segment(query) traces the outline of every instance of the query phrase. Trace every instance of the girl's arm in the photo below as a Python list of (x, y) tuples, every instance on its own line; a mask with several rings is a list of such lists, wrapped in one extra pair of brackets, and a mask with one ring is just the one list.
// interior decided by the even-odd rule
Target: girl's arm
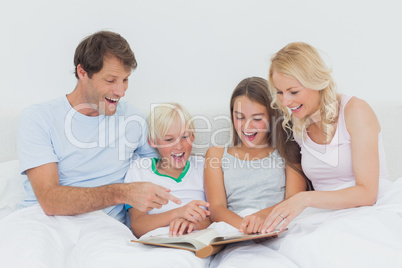
[[(254, 233), (261, 232), (264, 222), (267, 217), (275, 207), (276, 205), (263, 209), (244, 218), (239, 229), (239, 231), (246, 233)], [(302, 191), (306, 191), (307, 187), (306, 181), (302, 175), (290, 166), (287, 164), (285, 169), (286, 175), (285, 196), (285, 200), (296, 194)], [(293, 165), (301, 171), (301, 164)]]
[(227, 208), (227, 203), (226, 190), (225, 192), (223, 173), (221, 165), (222, 161), (222, 157), (224, 152), (224, 148), (212, 147), (208, 149), (205, 157), (204, 174), (204, 187), (207, 199), (210, 205), (209, 209), (211, 213), (210, 217), (213, 222), (223, 221), (235, 227), (235, 228), (239, 228), (243, 219), (243, 218)]
[[(297, 171), (289, 165), (286, 165), (286, 182), (285, 195), (285, 199), (287, 199), (291, 197), (300, 192), (308, 190), (307, 189), (307, 183), (305, 179), (302, 174)], [(302, 169), (300, 164), (293, 164), (301, 173)]]
[(172, 221), (179, 218), (183, 218), (191, 222), (196, 223), (200, 221), (204, 221), (210, 213), (199, 206), (203, 206), (207, 207), (209, 206), (207, 202), (199, 200), (194, 200), (186, 205), (181, 207), (157, 214), (148, 214), (147, 212), (143, 212), (134, 208), (129, 208), (129, 214), (131, 225), (132, 230), (135, 236), (138, 238), (150, 231), (155, 229), (161, 227), (169, 226)]
[(379, 164), (378, 137), (380, 130), (380, 126), (376, 115), (367, 103), (354, 97), (348, 103), (345, 108), (345, 116), (346, 126), (351, 138), (352, 163), (356, 185), (341, 190), (331, 191), (322, 191), (300, 192), (277, 206), (268, 217), (264, 225), (263, 231), (272, 231), (282, 220), (281, 215), (288, 219), (280, 228), (285, 228), (289, 222), (302, 212), (307, 207), (311, 207), (329, 209), (340, 209), (373, 205), (377, 199), (379, 179)]

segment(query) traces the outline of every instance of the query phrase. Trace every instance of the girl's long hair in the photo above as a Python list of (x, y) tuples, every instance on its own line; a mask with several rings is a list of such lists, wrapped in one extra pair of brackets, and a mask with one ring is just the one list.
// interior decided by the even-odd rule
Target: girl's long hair
[[(243, 80), (239, 83), (233, 92), (230, 101), (231, 124), (233, 131), (233, 146), (240, 145), (241, 141), (235, 130), (233, 114), (235, 99), (241, 96), (246, 96), (251, 100), (260, 104), (266, 107), (269, 117), (269, 131), (267, 131), (267, 146), (271, 146), (276, 148), (286, 164), (290, 166), (299, 173), (307, 180), (307, 184), (311, 185), (302, 171), (294, 165), (302, 163), (301, 162), (300, 148), (293, 138), (292, 132), (287, 133), (285, 129), (282, 126), (285, 118), (281, 110), (272, 108), (271, 105), (272, 101), (268, 86), (268, 81), (259, 77), (251, 77)], [(287, 123), (291, 126), (291, 122)]]

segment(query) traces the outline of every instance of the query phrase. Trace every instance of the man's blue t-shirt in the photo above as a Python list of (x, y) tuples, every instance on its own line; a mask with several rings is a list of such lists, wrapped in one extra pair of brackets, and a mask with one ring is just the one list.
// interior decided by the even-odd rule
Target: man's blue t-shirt
[[(111, 116), (100, 115), (94, 117), (86, 116), (78, 112), (80, 107), (72, 108), (65, 95), (63, 97), (44, 103), (32, 106), (24, 110), (20, 117), (18, 136), (18, 151), (20, 163), (20, 168), (23, 175), (27, 169), (53, 162), (57, 163), (59, 174), (60, 185), (80, 187), (93, 187), (123, 182), (131, 160), (137, 155), (149, 157), (156, 156), (154, 149), (149, 146), (146, 138), (147, 128), (146, 121), (140, 112), (133, 106), (127, 102), (119, 102), (115, 114)], [(23, 208), (37, 203), (36, 196), (27, 177), (24, 184), (26, 198), (22, 204)], [(123, 222), (125, 217), (124, 204), (103, 209), (105, 213)]]

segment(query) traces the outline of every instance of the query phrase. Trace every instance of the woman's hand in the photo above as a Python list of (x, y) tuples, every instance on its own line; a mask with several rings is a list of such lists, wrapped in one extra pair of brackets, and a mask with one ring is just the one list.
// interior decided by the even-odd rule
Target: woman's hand
[(195, 223), (193, 223), (183, 218), (179, 218), (174, 220), (170, 223), (170, 225), (169, 234), (172, 235), (177, 235), (175, 234), (181, 235), (185, 233), (191, 233), (194, 229), (195, 231)]
[(201, 206), (208, 207), (209, 207), (209, 203), (204, 201), (198, 200), (194, 200), (192, 201), (186, 205), (179, 208), (178, 209), (178, 218), (183, 218), (190, 222), (194, 223), (199, 222), (206, 219), (206, 217), (210, 215), (209, 211), (202, 208)]
[(271, 232), (280, 225), (279, 230), (281, 231), (286, 228), (291, 221), (296, 217), (307, 207), (306, 200), (308, 192), (301, 192), (297, 194), (282, 202), (275, 206), (275, 207), (265, 220), (260, 231), (262, 233), (266, 233)]

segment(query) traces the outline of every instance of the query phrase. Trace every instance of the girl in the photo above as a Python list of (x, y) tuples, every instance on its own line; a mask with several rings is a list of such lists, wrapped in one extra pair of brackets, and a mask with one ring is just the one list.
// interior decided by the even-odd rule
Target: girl
[[(233, 92), (230, 103), (230, 108), (233, 130), (233, 146), (224, 148), (218, 147), (212, 147), (206, 152), (204, 178), (204, 185), (207, 199), (210, 205), (209, 209), (212, 221), (223, 221), (245, 233), (258, 233), (264, 221), (275, 205), (284, 199), (292, 196), (301, 191), (306, 190), (306, 182), (301, 174), (297, 169), (297, 154), (288, 154), (287, 160), (282, 158), (280, 152), (284, 152), (293, 145), (289, 139), (285, 144), (284, 131), (276, 125), (282, 121), (277, 111), (270, 108), (270, 100), (267, 80), (257, 77), (251, 77), (240, 82)], [(229, 254), (233, 256), (231, 263), (245, 262), (238, 251), (235, 255), (232, 251), (236, 248), (245, 253), (246, 247), (229, 246), (225, 251), (219, 253), (212, 264), (221, 267), (225, 264), (231, 266), (225, 255)], [(277, 261), (288, 266), (292, 266), (291, 262), (278, 256), (264, 255), (270, 261)], [(253, 243), (248, 246), (255, 257), (259, 247)], [(259, 258), (253, 258), (255, 262)], [(248, 265), (250, 261), (247, 257)], [(223, 258), (226, 262), (222, 263)]]

